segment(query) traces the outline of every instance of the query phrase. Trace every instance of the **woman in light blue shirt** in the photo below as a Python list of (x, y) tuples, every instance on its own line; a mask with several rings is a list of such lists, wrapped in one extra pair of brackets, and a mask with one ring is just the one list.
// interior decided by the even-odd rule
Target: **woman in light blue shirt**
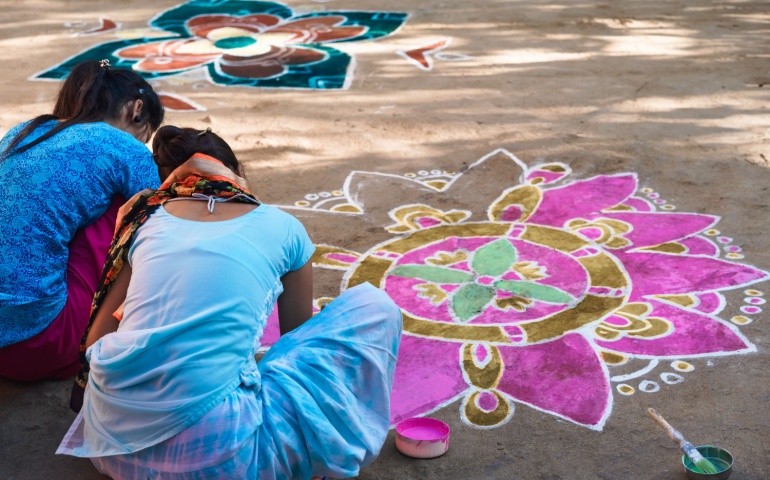
[[(170, 175), (157, 191), (137, 195), (127, 205), (108, 259), (86, 341), (89, 375), (82, 408), (56, 453), (90, 458), (99, 471), (117, 479), (149, 478), (188, 479), (306, 479), (319, 474), (341, 479), (355, 476), (378, 455), (389, 429), (389, 402), (401, 332), (401, 310), (381, 291), (366, 283), (347, 290), (312, 319), (312, 256), (314, 247), (301, 223), (287, 213), (258, 201), (249, 191), (231, 148), (212, 132), (162, 127), (153, 142), (161, 176)], [(277, 302), (282, 337), (256, 365), (255, 355), (270, 312)]]
[(61, 87), (53, 112), (12, 128), (0, 142), (0, 376), (25, 381), (73, 376), (78, 370), (79, 344), (89, 317), (90, 306), (114, 228), (115, 215), (122, 201), (143, 189), (157, 187), (159, 180), (149, 149), (144, 145), (163, 120), (163, 107), (150, 85), (135, 72), (110, 68), (107, 62), (88, 61), (76, 65)]

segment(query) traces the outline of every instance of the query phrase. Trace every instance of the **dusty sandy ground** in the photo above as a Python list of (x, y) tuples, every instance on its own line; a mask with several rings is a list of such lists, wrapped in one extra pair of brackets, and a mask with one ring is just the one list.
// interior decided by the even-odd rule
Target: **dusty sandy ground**
[[(163, 82), (161, 88), (180, 94), (208, 108), (203, 112), (168, 114), (167, 123), (211, 128), (230, 141), (246, 164), (261, 198), (271, 203), (291, 205), (310, 193), (340, 189), (351, 170), (396, 174), (435, 169), (458, 172), (495, 149), (505, 148), (528, 164), (553, 160), (569, 164), (576, 178), (637, 171), (640, 185), (652, 188), (682, 211), (720, 215), (718, 227), (743, 248), (744, 263), (770, 271), (770, 195), (770, 35), (770, 3), (758, 1), (517, 1), (401, 0), (360, 2), (341, 0), (324, 3), (291, 0), (290, 7), (404, 11), (411, 15), (400, 31), (379, 41), (345, 45), (357, 62), (348, 91), (288, 91)], [(757, 348), (757, 353), (692, 360), (696, 371), (681, 385), (665, 385), (656, 394), (615, 395), (612, 413), (602, 431), (591, 430), (520, 404), (508, 424), (490, 431), (471, 428), (459, 420), (457, 402), (433, 414), (453, 427), (451, 449), (440, 459), (416, 461), (396, 452), (391, 434), (378, 461), (363, 471), (360, 478), (684, 479), (677, 449), (644, 414), (645, 406), (655, 405), (696, 442), (724, 446), (736, 456), (734, 480), (758, 480), (770, 477), (770, 450), (766, 437), (770, 419), (770, 316), (762, 313), (740, 330)], [(180, 2), (164, 0), (102, 1), (0, 0), (0, 133), (33, 116), (50, 111), (58, 83), (27, 81), (28, 77), (112, 36), (71, 36), (73, 32), (97, 25), (100, 15), (121, 21), (124, 29), (143, 28), (153, 15)], [(74, 417), (67, 407), (69, 380), (28, 385), (0, 381), (0, 479), (99, 478), (88, 461), (54, 456), (53, 452)], [(365, 231), (343, 231), (331, 220), (311, 221), (310, 234), (316, 242), (359, 250), (389, 238), (373, 220)], [(394, 53), (449, 37), (453, 40), (444, 51), (468, 56), (464, 61), (436, 61), (432, 70), (424, 72)], [(340, 272), (324, 270), (316, 274), (317, 296), (339, 294)], [(722, 318), (738, 314), (741, 292), (733, 292)], [(469, 201), (490, 195), (481, 188), (463, 193)], [(399, 194), (383, 186), (373, 186), (384, 196)]]

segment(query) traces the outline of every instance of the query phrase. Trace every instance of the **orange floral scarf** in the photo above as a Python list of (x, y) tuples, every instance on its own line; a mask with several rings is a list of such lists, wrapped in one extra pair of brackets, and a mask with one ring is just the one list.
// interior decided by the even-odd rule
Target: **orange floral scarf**
[(88, 380), (89, 365), (86, 355), (86, 340), (99, 308), (126, 261), (137, 230), (157, 209), (160, 205), (173, 198), (190, 197), (196, 194), (227, 199), (243, 203), (260, 204), (255, 196), (248, 191), (245, 179), (236, 175), (215, 158), (197, 153), (182, 165), (174, 170), (158, 190), (144, 190), (133, 197), (119, 210), (115, 234), (110, 246), (98, 288), (93, 298), (89, 322), (81, 341), (80, 350), (81, 369), (75, 378), (71, 401), (72, 410), (78, 411), (82, 405), (82, 396)]

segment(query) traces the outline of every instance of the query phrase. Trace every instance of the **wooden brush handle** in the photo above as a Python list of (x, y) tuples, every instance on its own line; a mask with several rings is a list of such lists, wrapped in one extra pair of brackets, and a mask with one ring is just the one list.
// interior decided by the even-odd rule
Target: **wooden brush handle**
[(681, 433), (675, 429), (660, 415), (652, 408), (648, 408), (647, 411), (650, 416), (668, 433), (669, 437), (681, 447), (683, 447), (686, 442), (683, 437)]

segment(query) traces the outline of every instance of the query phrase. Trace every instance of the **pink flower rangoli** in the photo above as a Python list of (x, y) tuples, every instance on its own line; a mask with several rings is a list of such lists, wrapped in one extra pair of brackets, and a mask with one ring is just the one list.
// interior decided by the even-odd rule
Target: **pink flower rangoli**
[[(761, 311), (763, 292), (747, 286), (769, 279), (769, 273), (734, 261), (743, 257), (729, 242), (713, 241), (717, 216), (677, 212), (649, 188), (640, 188), (635, 173), (625, 173), (568, 181), (570, 168), (562, 162), (529, 167), (501, 149), (481, 159), (461, 174), (426, 171), (404, 177), (353, 171), (342, 190), (313, 205), (320, 196), (312, 194), (289, 209), (312, 230), (315, 222), (348, 222), (351, 228), (364, 228), (361, 219), (382, 224), (384, 231), (397, 237), (384, 240), (362, 254), (350, 249), (318, 244), (314, 265), (344, 271), (342, 289), (367, 281), (385, 290), (404, 312), (404, 329), (392, 399), (392, 422), (427, 414), (459, 399), (462, 420), (475, 427), (492, 428), (510, 421), (519, 403), (600, 431), (612, 411), (613, 396), (656, 391), (661, 383), (676, 384), (694, 367), (684, 359), (747, 353), (757, 350), (736, 327), (752, 321), (745, 315), (733, 317), (732, 323), (718, 316), (727, 304), (723, 292), (743, 288), (749, 313)], [(368, 189), (378, 180), (394, 189), (394, 205)], [(664, 361), (671, 366), (655, 380), (644, 379), (633, 387), (629, 383), (656, 369)], [(645, 366), (634, 373), (614, 376), (612, 370), (633, 361)], [(278, 335), (273, 315), (264, 342), (269, 346)], [(485, 204), (480, 206), (457, 192), (471, 192)], [(448, 198), (456, 201), (457, 209), (439, 210)]]

